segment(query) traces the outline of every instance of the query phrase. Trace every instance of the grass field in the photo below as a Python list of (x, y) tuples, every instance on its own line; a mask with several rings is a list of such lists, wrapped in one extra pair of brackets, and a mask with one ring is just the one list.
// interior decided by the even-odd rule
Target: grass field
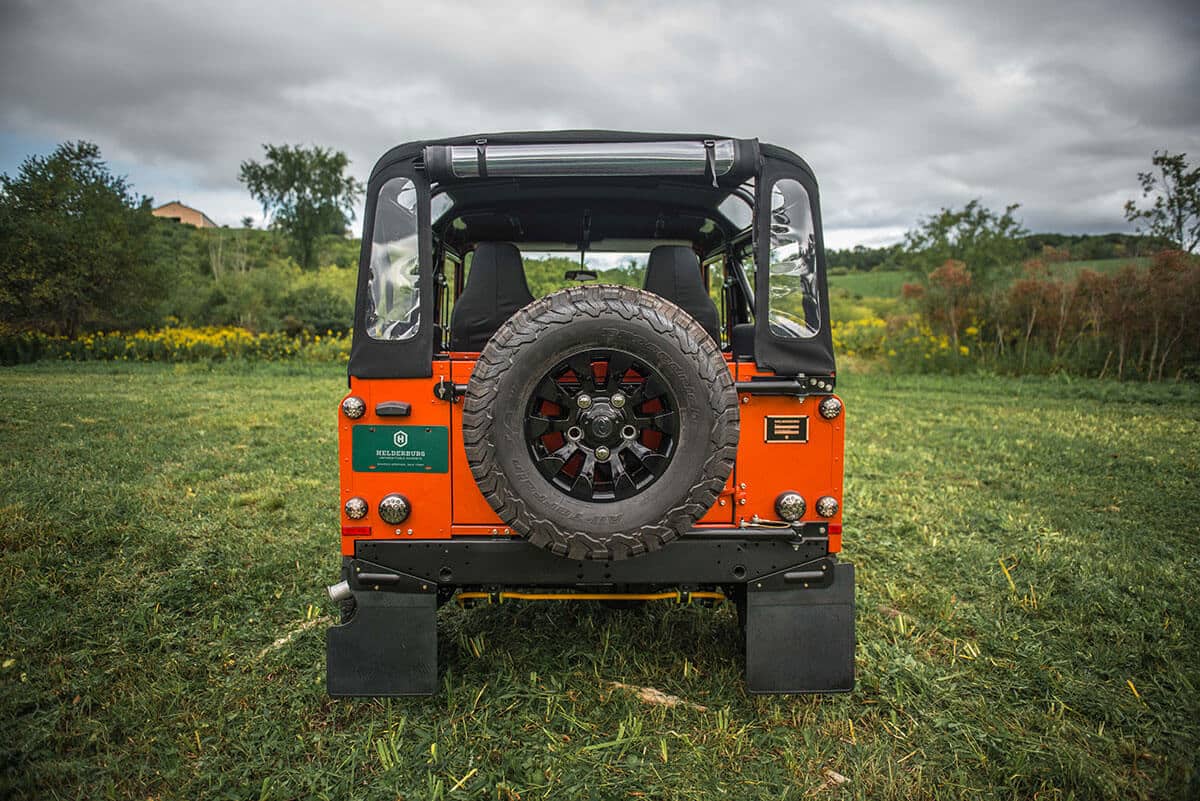
[[(345, 376), (334, 368), (43, 365), (0, 372), (0, 798), (746, 799), (865, 798), (1127, 799), (1197, 797), (1200, 742), (1200, 608), (1193, 599), (1200, 576), (1200, 387), (1057, 380), (856, 376), (844, 380), (848, 425), (845, 557), (858, 564), (858, 689), (843, 697), (749, 697), (742, 691), (736, 622), (731, 611), (657, 606), (632, 614), (579, 605), (510, 605), (441, 612), (442, 694), (430, 699), (333, 702), (323, 692), (323, 633), (334, 613), (321, 591), (338, 574), (334, 414)], [(613, 682), (658, 689), (704, 707), (651, 705)]]
[(916, 279), (909, 273), (900, 271), (877, 271), (873, 272), (853, 272), (842, 275), (831, 275), (828, 279), (831, 291), (842, 290), (850, 297), (863, 298), (877, 297), (882, 298), (890, 298), (899, 297), (904, 282), (911, 282)]

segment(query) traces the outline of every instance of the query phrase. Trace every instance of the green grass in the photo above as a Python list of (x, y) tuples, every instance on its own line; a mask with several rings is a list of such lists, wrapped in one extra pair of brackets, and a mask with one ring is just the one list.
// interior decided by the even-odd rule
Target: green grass
[(831, 294), (840, 290), (850, 297), (868, 298), (872, 297), (889, 298), (899, 297), (903, 283), (917, 280), (910, 273), (901, 271), (877, 271), (873, 272), (853, 272), (843, 275), (832, 275), (828, 278)]
[(916, 280), (911, 274), (904, 272), (880, 272), (851, 273), (844, 275), (833, 275), (829, 277), (830, 310), (832, 319), (836, 321), (850, 321), (876, 317), (885, 318), (903, 312), (904, 303), (900, 297), (902, 284)]
[[(426, 700), (333, 701), (323, 693), (323, 632), (334, 613), (321, 591), (337, 575), (335, 410), (345, 376), (333, 368), (39, 365), (0, 374), (0, 798), (596, 798), (895, 798), (1196, 798), (1200, 723), (1200, 607), (1193, 600), (1200, 574), (1200, 387), (1055, 380), (858, 376), (845, 380), (848, 426), (845, 556), (858, 565), (858, 689), (841, 697), (749, 697), (743, 692), (733, 612), (662, 606), (626, 614), (583, 605), (509, 605), (440, 612), (442, 693)], [(708, 708), (651, 706), (611, 682), (654, 687)], [(850, 780), (831, 787), (830, 770)]]

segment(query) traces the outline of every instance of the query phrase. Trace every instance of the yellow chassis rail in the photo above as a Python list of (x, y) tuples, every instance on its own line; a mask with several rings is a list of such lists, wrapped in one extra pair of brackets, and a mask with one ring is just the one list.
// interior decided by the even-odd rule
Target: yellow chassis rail
[(491, 593), (485, 592), (459, 592), (456, 597), (459, 603), (471, 600), (485, 600), (491, 603), (502, 603), (507, 600), (540, 601), (587, 601), (608, 600), (647, 601), (670, 600), (679, 603), (689, 603), (693, 600), (713, 600), (719, 602), (725, 601), (726, 597), (723, 593), (710, 591), (675, 591), (655, 593), (539, 593), (508, 591)]

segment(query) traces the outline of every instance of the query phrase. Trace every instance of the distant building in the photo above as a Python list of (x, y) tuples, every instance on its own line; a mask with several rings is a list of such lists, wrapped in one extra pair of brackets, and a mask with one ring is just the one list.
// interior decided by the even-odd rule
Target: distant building
[(199, 228), (219, 227), (214, 221), (201, 211), (183, 204), (178, 201), (173, 201), (151, 210), (154, 216), (170, 219)]

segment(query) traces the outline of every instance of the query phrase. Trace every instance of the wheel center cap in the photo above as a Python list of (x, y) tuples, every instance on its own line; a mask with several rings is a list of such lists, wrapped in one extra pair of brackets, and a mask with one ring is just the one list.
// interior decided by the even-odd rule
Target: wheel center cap
[(596, 444), (611, 442), (616, 437), (620, 423), (620, 416), (607, 402), (597, 401), (584, 417), (584, 425), (589, 439)]
[(615, 427), (614, 421), (608, 416), (602, 416), (594, 419), (591, 424), (591, 428), (593, 433), (597, 438), (606, 439), (612, 435)]

